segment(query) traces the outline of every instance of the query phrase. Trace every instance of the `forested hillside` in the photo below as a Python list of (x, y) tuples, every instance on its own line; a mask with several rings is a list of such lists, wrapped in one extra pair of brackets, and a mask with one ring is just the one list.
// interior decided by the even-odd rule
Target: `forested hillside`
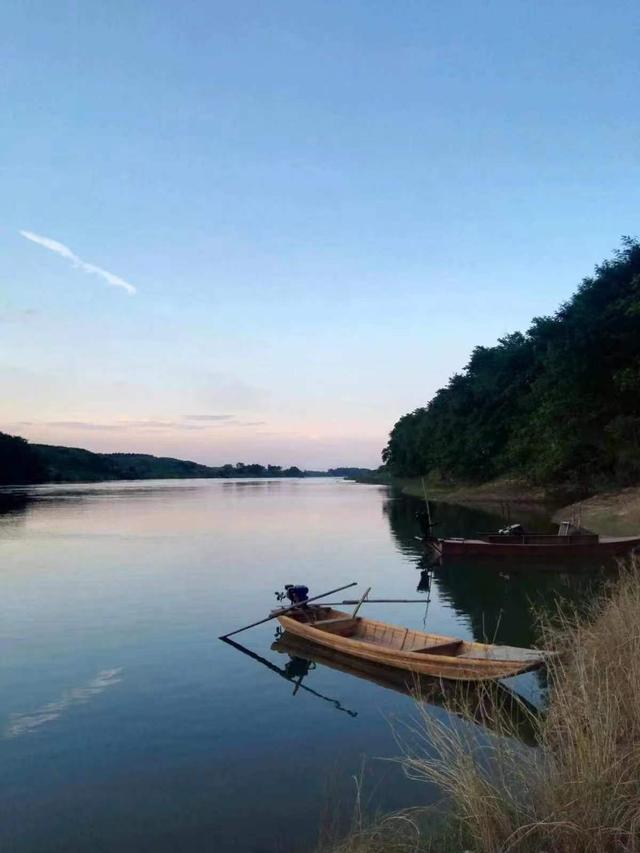
[(586, 487), (609, 484), (629, 485), (640, 482), (640, 242), (624, 237), (621, 249), (595, 269), (594, 276), (584, 279), (573, 297), (552, 316), (535, 318), (527, 332), (509, 334), (492, 347), (476, 346), (464, 371), (454, 375), (426, 406), (402, 417), (393, 428), (382, 458), (390, 472), (399, 476), (432, 475), (456, 481), (486, 481), (502, 475), (519, 474), (539, 484), (572, 483)]
[(173, 458), (131, 453), (97, 453), (82, 449), (29, 443), (23, 438), (0, 433), (0, 485), (15, 485), (42, 482), (95, 482), (113, 480), (195, 478), (280, 477), (326, 476), (326, 472), (303, 471), (296, 466), (285, 468), (281, 466), (239, 463), (215, 467)]
[(47, 473), (46, 468), (37, 452), (33, 448), (25, 439), (0, 432), (0, 485), (13, 483), (24, 484), (40, 482), (46, 479)]

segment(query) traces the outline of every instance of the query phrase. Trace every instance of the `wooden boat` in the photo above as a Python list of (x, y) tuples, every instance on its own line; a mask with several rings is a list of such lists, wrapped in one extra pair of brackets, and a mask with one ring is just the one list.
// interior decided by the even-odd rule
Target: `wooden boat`
[(544, 664), (545, 653), (530, 649), (469, 642), (460, 639), (423, 632), (351, 615), (330, 607), (309, 605), (276, 616), (285, 630), (291, 634), (359, 659), (389, 666), (414, 673), (446, 679), (473, 681), (503, 678), (538, 668)]
[(432, 549), (444, 559), (464, 557), (507, 558), (531, 558), (543, 561), (547, 558), (560, 559), (579, 557), (584, 558), (608, 558), (627, 555), (640, 546), (640, 536), (618, 537), (602, 537), (595, 533), (575, 527), (568, 522), (563, 522), (559, 527), (557, 534), (532, 534), (523, 532), (500, 532), (483, 534), (470, 538), (425, 538), (425, 545)]

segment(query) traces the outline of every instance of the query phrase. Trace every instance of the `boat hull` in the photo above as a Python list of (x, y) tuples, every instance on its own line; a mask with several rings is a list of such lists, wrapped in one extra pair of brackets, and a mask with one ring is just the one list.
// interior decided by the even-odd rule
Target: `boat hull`
[(584, 543), (574, 542), (546, 542), (542, 543), (526, 542), (500, 542), (475, 539), (439, 539), (436, 546), (443, 559), (461, 557), (510, 558), (524, 558), (537, 560), (582, 558), (586, 559), (620, 557), (627, 555), (640, 546), (640, 538), (636, 537), (602, 539), (597, 542)]

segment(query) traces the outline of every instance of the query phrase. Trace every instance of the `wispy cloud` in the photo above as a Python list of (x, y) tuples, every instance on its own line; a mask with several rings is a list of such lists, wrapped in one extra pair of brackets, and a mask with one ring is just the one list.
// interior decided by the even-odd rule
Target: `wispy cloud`
[(202, 421), (221, 421), (233, 419), (234, 415), (224, 414), (196, 414), (194, 415), (186, 415), (185, 419), (189, 420)]
[(188, 424), (177, 421), (140, 420), (132, 420), (109, 422), (96, 422), (76, 420), (51, 420), (38, 422), (30, 421), (15, 422), (15, 426), (22, 426), (94, 431), (130, 431), (150, 429), (155, 430), (204, 430), (206, 425)]
[(122, 288), (131, 295), (137, 292), (135, 286), (118, 276), (98, 266), (83, 260), (78, 256), (67, 246), (55, 240), (39, 235), (27, 230), (20, 230), (20, 234), (25, 238), (51, 251), (68, 260), (76, 267), (87, 273), (97, 275), (106, 281), (109, 285)]
[(233, 429), (237, 427), (253, 427), (265, 425), (266, 421), (246, 421), (236, 420), (236, 415), (203, 415), (199, 416), (186, 416), (179, 420), (162, 420), (146, 419), (142, 420), (128, 419), (100, 422), (77, 420), (14, 421), (4, 425), (8, 428), (19, 429), (26, 427), (38, 427), (50, 429), (93, 431), (143, 432), (148, 430), (159, 431), (208, 431), (220, 429)]

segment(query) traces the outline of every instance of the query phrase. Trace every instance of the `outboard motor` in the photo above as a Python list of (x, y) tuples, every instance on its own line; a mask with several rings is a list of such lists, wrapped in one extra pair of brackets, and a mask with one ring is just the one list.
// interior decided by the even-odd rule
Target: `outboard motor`
[(277, 599), (281, 601), (286, 598), (293, 604), (305, 604), (308, 598), (309, 588), (303, 585), (286, 584), (284, 592), (276, 592), (275, 594)]
[(512, 536), (517, 535), (525, 535), (525, 530), (521, 524), (512, 524), (498, 531), (499, 535), (508, 535)]

